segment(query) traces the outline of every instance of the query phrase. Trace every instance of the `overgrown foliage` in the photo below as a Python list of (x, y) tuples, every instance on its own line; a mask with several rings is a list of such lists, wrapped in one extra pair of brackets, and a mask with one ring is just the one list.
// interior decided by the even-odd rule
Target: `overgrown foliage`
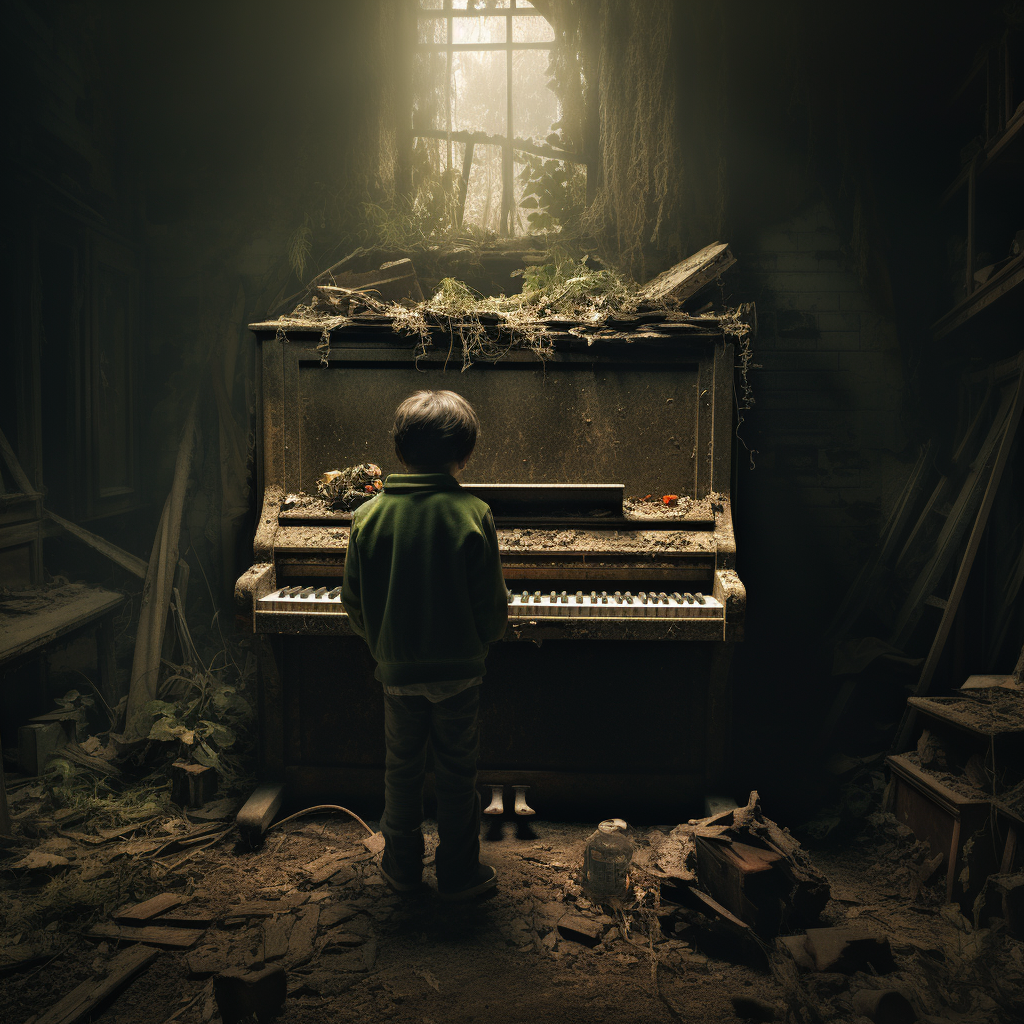
[[(530, 231), (572, 230), (578, 227), (586, 202), (586, 173), (582, 166), (528, 154), (518, 177), (523, 187), (523, 197), (519, 205), (528, 211), (526, 218)], [(556, 147), (564, 147), (565, 143), (560, 133), (556, 131), (547, 136), (546, 143)]]

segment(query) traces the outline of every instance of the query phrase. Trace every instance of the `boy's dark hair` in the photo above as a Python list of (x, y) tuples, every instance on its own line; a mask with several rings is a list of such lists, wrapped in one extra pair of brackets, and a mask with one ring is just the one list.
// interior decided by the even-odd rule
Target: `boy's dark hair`
[(396, 410), (393, 431), (393, 439), (396, 453), (404, 464), (414, 467), (439, 467), (464, 461), (474, 449), (479, 428), (479, 421), (473, 409), (463, 397), (451, 391), (424, 391), (417, 392), (402, 402)]

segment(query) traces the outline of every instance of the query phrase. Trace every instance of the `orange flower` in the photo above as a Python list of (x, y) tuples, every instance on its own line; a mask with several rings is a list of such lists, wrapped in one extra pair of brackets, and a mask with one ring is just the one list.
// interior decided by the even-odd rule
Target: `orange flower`
[(665, 505), (670, 505), (676, 503), (678, 500), (678, 495), (670, 494), (672, 495), (664, 495), (662, 500)]

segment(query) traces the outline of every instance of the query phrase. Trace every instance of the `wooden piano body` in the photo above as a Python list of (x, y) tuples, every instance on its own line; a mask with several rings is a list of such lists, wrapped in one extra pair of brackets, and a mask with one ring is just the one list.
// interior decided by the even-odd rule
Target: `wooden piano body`
[(742, 638), (745, 593), (736, 571), (729, 494), (733, 429), (733, 344), (717, 330), (595, 341), (562, 334), (545, 360), (519, 348), (463, 371), (458, 339), (438, 338), (425, 352), (381, 322), (335, 329), (326, 346), (319, 328), (289, 329), (284, 341), (272, 322), (252, 325), (258, 341), (258, 484), (262, 505), (254, 544), (255, 562), (235, 587), (239, 609), (253, 625), (259, 661), (259, 767), (265, 782), (284, 782), (291, 800), (339, 802), (379, 810), (383, 797), (383, 699), (365, 644), (352, 634), (344, 613), (278, 611), (262, 599), (288, 585), (340, 587), (350, 517), (311, 500), (281, 510), (286, 495), (316, 495), (316, 478), (327, 470), (372, 460), (388, 473), (399, 469), (389, 436), (394, 407), (414, 390), (447, 388), (465, 395), (481, 417), (482, 435), (462, 480), (522, 485), (621, 483), (628, 498), (671, 493), (698, 500), (683, 519), (556, 513), (527, 503), (509, 516), (494, 508), (506, 580), (512, 591), (703, 592), (721, 603), (721, 614), (702, 618), (517, 617), (489, 655), (482, 697), (481, 783), (531, 784), (533, 805), (543, 814), (683, 809), (705, 793), (727, 783), (731, 706), (728, 674), (730, 649)]

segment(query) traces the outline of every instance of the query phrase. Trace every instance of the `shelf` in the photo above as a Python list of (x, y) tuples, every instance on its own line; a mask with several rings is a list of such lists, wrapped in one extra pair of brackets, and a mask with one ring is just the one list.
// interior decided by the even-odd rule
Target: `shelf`
[(933, 340), (939, 340), (944, 337), (1024, 283), (1024, 253), (1020, 253), (987, 281), (979, 286), (968, 296), (932, 325), (931, 332)]
[(1024, 703), (1016, 691), (1001, 689), (988, 696), (977, 696), (978, 691), (969, 691), (962, 695), (931, 697), (908, 697), (908, 704), (936, 721), (985, 739), (1024, 735)]
[[(976, 170), (976, 178), (986, 173), (996, 162), (1000, 160), (1024, 139), (1024, 106), (1020, 106), (1002, 132), (991, 140), (984, 149)], [(948, 203), (969, 180), (971, 164), (967, 163), (961, 170), (953, 182), (947, 189), (941, 198), (940, 205)]]

